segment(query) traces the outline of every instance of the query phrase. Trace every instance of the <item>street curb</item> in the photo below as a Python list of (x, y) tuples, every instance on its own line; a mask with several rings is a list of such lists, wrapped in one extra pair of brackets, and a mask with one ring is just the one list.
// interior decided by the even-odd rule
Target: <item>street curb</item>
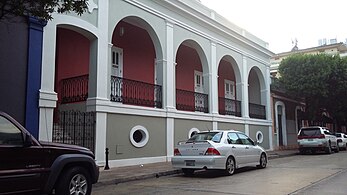
[(152, 178), (159, 178), (159, 177), (172, 175), (181, 174), (182, 172), (182, 170), (178, 169), (177, 170), (161, 171), (163, 172), (152, 173), (141, 175), (127, 177), (121, 178), (117, 178), (105, 181), (103, 181), (99, 182), (93, 185), (96, 187), (98, 187), (108, 185), (112, 185), (116, 184), (129, 182), (138, 180), (142, 180)]
[(297, 153), (289, 153), (291, 154), (286, 154), (282, 155), (276, 154), (269, 155), (268, 158), (270, 160), (278, 158), (281, 158), (293, 156), (299, 154)]
[[(109, 185), (116, 185), (120, 183), (124, 183), (134, 181), (147, 179), (152, 178), (158, 178), (164, 176), (175, 175), (183, 173), (181, 169), (176, 169), (174, 170), (163, 171), (155, 173), (151, 173), (140, 175), (133, 176), (121, 178), (117, 178), (104, 181), (100, 181), (92, 186), (97, 187), (99, 187)], [(296, 155), (298, 153), (291, 153), (289, 154), (280, 155), (278, 154), (272, 154), (268, 156), (269, 161), (270, 160), (274, 159), (287, 157)]]

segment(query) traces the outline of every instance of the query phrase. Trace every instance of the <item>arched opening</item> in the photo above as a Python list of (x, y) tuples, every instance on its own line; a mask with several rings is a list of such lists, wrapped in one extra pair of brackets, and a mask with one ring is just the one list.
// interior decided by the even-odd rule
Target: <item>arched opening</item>
[(83, 111), (86, 109), (80, 104), (84, 105), (88, 97), (88, 88), (91, 59), (91, 55), (96, 55), (96, 53), (91, 53), (91, 49), (92, 41), (96, 41), (96, 38), (88, 32), (73, 26), (63, 25), (57, 26), (56, 41), (56, 54), (55, 77), (55, 90), (58, 94), (57, 110), (79, 110)]
[(67, 25), (58, 25), (56, 31), (56, 49), (54, 87), (55, 92), (57, 93), (58, 99), (53, 116), (53, 130), (52, 141), (57, 142), (73, 144), (86, 147), (94, 151), (95, 120), (94, 119), (95, 113), (91, 112), (87, 112), (86, 100), (91, 94), (90, 83), (93, 82), (90, 75), (93, 75), (96, 65), (95, 61), (97, 54), (94, 49), (97, 38), (91, 33), (83, 29), (71, 25)]
[(250, 72), (249, 75), (248, 80), (248, 84), (249, 112), (249, 116), (252, 118), (262, 119), (266, 119), (266, 105), (265, 107), (266, 101), (266, 94), (264, 77), (263, 77), (261, 72), (258, 67), (253, 67)]
[(179, 46), (176, 57), (176, 107), (178, 110), (191, 111), (195, 111), (209, 113), (209, 103), (208, 99), (209, 87), (209, 81), (207, 63), (206, 57), (203, 52), (201, 47), (194, 41), (190, 40), (186, 40)]
[(277, 143), (279, 147), (286, 146), (287, 144), (287, 138), (286, 119), (286, 113), (285, 104), (282, 102), (279, 101), (275, 103), (275, 125), (276, 123), (275, 129), (276, 127), (275, 135), (277, 138)]
[(127, 17), (120, 21), (116, 26), (113, 32), (112, 39), (111, 57), (109, 67), (111, 75), (111, 101), (140, 106), (153, 107), (162, 108), (162, 66), (157, 66), (156, 63), (157, 58), (162, 59), (161, 48), (157, 37), (154, 31), (150, 25), (142, 19), (137, 17)]
[(239, 73), (237, 64), (235, 60), (230, 56), (224, 56), (219, 63), (218, 70), (218, 96), (219, 114), (226, 115), (241, 116), (241, 102), (239, 93), (241, 93), (240, 88), (237, 86), (240, 81), (240, 76), (237, 77), (238, 73)]

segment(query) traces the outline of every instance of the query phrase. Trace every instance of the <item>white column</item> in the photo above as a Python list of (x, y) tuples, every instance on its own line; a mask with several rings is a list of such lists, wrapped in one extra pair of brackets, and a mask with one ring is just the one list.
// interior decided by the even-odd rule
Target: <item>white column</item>
[(166, 21), (166, 60), (163, 60), (163, 71), (164, 77), (163, 88), (164, 92), (163, 97), (164, 101), (163, 102), (164, 108), (165, 108), (169, 111), (175, 110), (176, 99), (175, 86), (175, 76), (176, 64), (174, 59), (173, 42), (174, 42), (173, 27), (174, 24), (170, 21)]
[(218, 130), (218, 122), (217, 121), (213, 121), (212, 123), (213, 127), (213, 130)]
[(210, 83), (209, 87), (210, 97), (210, 103), (209, 105), (210, 109), (210, 113), (217, 115), (218, 115), (218, 73), (217, 65), (216, 50), (216, 43), (215, 43), (211, 41), (211, 48), (210, 71), (209, 77)]
[[(176, 92), (175, 88), (176, 88), (175, 84), (176, 66), (174, 55), (174, 33), (173, 31), (174, 23), (171, 21), (166, 20), (166, 25), (166, 60), (163, 60), (162, 64), (163, 66), (163, 108), (166, 108), (167, 111), (170, 112), (176, 111)], [(166, 136), (167, 144), (166, 148), (167, 154), (167, 161), (170, 161), (174, 154), (174, 149), (175, 145), (174, 140), (174, 118), (166, 118)]]
[[(265, 78), (266, 92), (265, 91), (266, 99), (266, 116), (267, 120), (268, 120), (272, 121), (271, 108), (272, 108), (271, 103), (270, 85), (271, 84), (270, 69), (270, 64), (268, 64), (266, 68)], [(273, 150), (273, 135), (274, 137), (272, 130), (272, 125), (269, 125), (269, 144), (270, 150)], [(283, 124), (285, 124), (284, 122)]]
[(272, 120), (271, 113), (271, 108), (270, 87), (271, 82), (270, 71), (270, 65), (267, 65), (266, 69), (265, 78), (265, 91), (263, 93), (265, 97), (266, 113), (266, 119), (268, 120)]
[[(99, 35), (96, 48), (97, 48), (96, 54), (97, 57), (96, 62), (97, 62), (93, 76), (96, 76), (96, 81), (95, 102), (91, 106), (96, 106), (97, 101), (109, 101), (109, 96), (108, 92), (110, 87), (110, 76), (108, 72), (109, 63), (110, 47), (108, 39), (109, 38), (108, 31), (108, 8), (109, 10), (108, 1), (99, 1), (98, 19)], [(96, 107), (96, 129), (95, 150), (95, 157), (98, 162), (103, 162), (105, 159), (106, 139), (107, 135), (107, 113), (99, 112)]]
[(96, 98), (99, 99), (108, 100), (109, 95), (108, 92), (108, 88), (110, 88), (110, 75), (108, 74), (109, 60), (110, 50), (108, 38), (109, 38), (108, 29), (108, 1), (99, 1), (99, 11), (98, 9), (99, 17), (98, 21), (99, 27), (99, 35), (97, 44), (97, 55), (96, 76), (97, 80), (96, 81)]
[(248, 88), (248, 72), (247, 59), (244, 55), (243, 57), (242, 70), (242, 100), (241, 107), (242, 117), (249, 118), (249, 105)]
[(97, 126), (96, 127), (97, 131), (95, 135), (96, 135), (95, 140), (95, 156), (96, 160), (100, 165), (104, 165), (105, 159), (106, 140), (107, 136), (106, 137), (107, 119), (107, 115), (108, 114), (104, 113), (97, 112), (96, 115)]
[(173, 158), (174, 153), (174, 149), (175, 145), (174, 140), (174, 119), (172, 118), (167, 118), (166, 122), (167, 138), (167, 161), (171, 161), (172, 156)]
[(269, 149), (272, 150), (273, 150), (273, 138), (274, 134), (273, 136), (272, 126), (270, 124), (268, 132), (269, 134)]
[(43, 36), (42, 62), (41, 83), (41, 87), (39, 91), (39, 140), (52, 141), (53, 117), (53, 112), (56, 105), (57, 98), (57, 94), (54, 90), (55, 69), (56, 39), (56, 24), (53, 22), (48, 22), (48, 24), (44, 27)]
[(245, 123), (245, 133), (248, 137), (249, 135), (249, 124), (247, 123)]

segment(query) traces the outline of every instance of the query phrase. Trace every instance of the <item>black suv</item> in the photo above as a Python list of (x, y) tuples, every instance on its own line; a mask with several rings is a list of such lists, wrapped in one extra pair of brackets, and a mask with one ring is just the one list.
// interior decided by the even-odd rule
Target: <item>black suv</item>
[(94, 159), (94, 155), (89, 149), (73, 145), (60, 144), (54, 143), (37, 141), (28, 131), (6, 113), (0, 112), (0, 194), (17, 194), (24, 193), (47, 194), (53, 193), (58, 195), (73, 194), (89, 195), (91, 193), (92, 185), (97, 182), (99, 175), (99, 170)]

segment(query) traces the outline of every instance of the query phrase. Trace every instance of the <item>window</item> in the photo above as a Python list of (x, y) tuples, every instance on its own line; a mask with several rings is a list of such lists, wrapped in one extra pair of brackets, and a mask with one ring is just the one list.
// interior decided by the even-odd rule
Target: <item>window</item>
[(320, 129), (318, 128), (305, 128), (307, 129), (302, 129), (300, 132), (300, 136), (317, 136), (321, 134)]
[(0, 117), (0, 145), (23, 145), (23, 137), (21, 131), (12, 123), (5, 118), (1, 116)]
[(235, 82), (233, 81), (227, 80), (223, 81), (225, 82), (225, 98), (231, 99), (235, 99)]
[(139, 147), (144, 147), (148, 142), (149, 138), (149, 134), (146, 128), (142, 126), (138, 125), (134, 127), (133, 127), (130, 132), (130, 140), (132, 144), (136, 147), (141, 148)]
[(199, 129), (195, 128), (194, 128), (190, 129), (190, 131), (188, 133), (188, 139), (192, 137), (196, 134), (200, 132)]
[(195, 92), (202, 93), (203, 93), (203, 79), (202, 72), (196, 71), (194, 71), (194, 76), (195, 88)]
[(258, 143), (262, 143), (263, 141), (263, 137), (264, 137), (262, 132), (261, 131), (257, 131), (256, 136), (256, 140), (257, 138)]
[(189, 143), (209, 140), (213, 141), (217, 143), (220, 143), (220, 141), (222, 137), (223, 133), (221, 132), (205, 132), (203, 133), (198, 133), (192, 136), (187, 142)]
[(247, 136), (243, 134), (241, 134), (239, 133), (238, 135), (244, 145), (254, 145), (254, 142)]
[(237, 135), (236, 133), (228, 133), (228, 139), (227, 137), (228, 141), (229, 144), (240, 144), (240, 142), (238, 143), (238, 140), (240, 140)]

